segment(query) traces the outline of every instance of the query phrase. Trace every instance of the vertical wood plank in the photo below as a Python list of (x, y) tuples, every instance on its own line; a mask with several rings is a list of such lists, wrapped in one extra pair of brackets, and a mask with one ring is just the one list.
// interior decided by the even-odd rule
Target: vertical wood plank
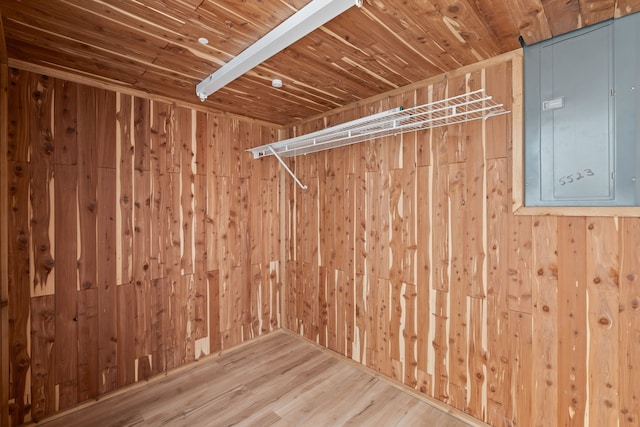
[(116, 281), (118, 285), (131, 282), (132, 278), (133, 236), (133, 184), (134, 158), (135, 148), (132, 141), (131, 125), (132, 119), (132, 106), (133, 100), (131, 96), (119, 94), (117, 100), (117, 110), (116, 117), (118, 130), (116, 136), (117, 140), (116, 145), (117, 157), (116, 161), (118, 182), (117, 193), (118, 210), (116, 220), (117, 234), (119, 238), (119, 243), (117, 247), (117, 274)]
[(450, 374), (449, 379), (450, 383), (449, 390), (450, 403), (455, 407), (462, 410), (466, 407), (468, 374), (467, 369), (467, 316), (468, 272), (466, 266), (466, 241), (468, 221), (466, 202), (466, 178), (465, 163), (452, 163), (448, 168), (450, 218), (448, 221), (450, 229), (450, 240), (449, 245), (451, 249), (450, 266), (451, 273), (449, 291), (450, 317), (450, 326), (448, 339), (450, 348), (449, 357)]
[(416, 208), (417, 224), (417, 269), (416, 276), (417, 310), (416, 316), (417, 328), (417, 342), (418, 388), (420, 392), (431, 395), (433, 391), (433, 385), (429, 369), (429, 356), (430, 352), (429, 333), (432, 319), (430, 303), (432, 291), (431, 282), (431, 248), (430, 244), (431, 224), (430, 217), (431, 179), (431, 167), (417, 167), (417, 204)]
[(558, 332), (558, 268), (557, 221), (551, 217), (543, 217), (534, 219), (533, 242), (533, 251), (534, 259), (532, 263), (535, 273), (532, 279), (533, 327), (533, 341), (532, 350), (537, 356), (534, 360), (533, 370), (538, 378), (534, 385), (532, 407), (532, 424), (539, 426), (547, 425), (550, 419), (557, 419), (558, 383), (558, 344), (557, 340)]
[(406, 284), (405, 283), (402, 296), (404, 309), (403, 335), (405, 347), (404, 350), (404, 374), (402, 382), (410, 388), (416, 388), (417, 382), (417, 370), (418, 366), (417, 357), (417, 344), (418, 338), (416, 330), (416, 326), (418, 322), (416, 318), (417, 298), (417, 294), (416, 285)]
[(209, 326), (210, 352), (213, 354), (221, 349), (220, 326), (220, 310), (219, 271), (215, 270), (207, 273), (207, 281), (209, 289)]
[(54, 275), (50, 275), (53, 269), (55, 249), (51, 247), (52, 240), (53, 204), (52, 184), (54, 168), (54, 151), (52, 113), (53, 103), (53, 82), (46, 76), (32, 74), (30, 80), (31, 99), (29, 121), (33, 124), (30, 134), (31, 156), (31, 224), (32, 260), (34, 267), (32, 274), (33, 285), (31, 294), (38, 295), (52, 294), (54, 290)]
[[(327, 275), (327, 267), (321, 265), (318, 270), (319, 276), (317, 287), (318, 300), (309, 302), (313, 305), (317, 305), (318, 307), (317, 311), (318, 317), (312, 320), (318, 327), (318, 342), (321, 346), (328, 347), (327, 331), (328, 325), (328, 318), (327, 284), (328, 280)], [(315, 286), (312, 283), (311, 286)]]
[[(511, 111), (511, 92), (513, 85), (512, 78), (511, 61), (502, 62), (486, 68), (485, 85), (486, 93), (490, 95), (495, 102), (504, 105), (505, 110)], [(512, 123), (508, 114), (504, 114), (485, 121), (486, 155), (486, 159), (506, 158), (510, 139)]]
[[(0, 195), (0, 422), (9, 425), (9, 419), (9, 346), (9, 332), (8, 305), (9, 301), (8, 288), (8, 273), (9, 269), (8, 262), (8, 241), (9, 231), (8, 227), (9, 207), (8, 185), (9, 181), (9, 167), (7, 155), (1, 155), (0, 160)], [(9, 88), (8, 73), (8, 66), (5, 59), (0, 64), (0, 153), (8, 153), (8, 94)]]
[(117, 372), (118, 386), (122, 387), (126, 385), (131, 384), (135, 381), (135, 334), (130, 325), (130, 319), (135, 318), (135, 291), (133, 283), (128, 283), (117, 286), (118, 328), (117, 363), (118, 368)]
[(581, 426), (585, 423), (587, 387), (587, 352), (588, 346), (586, 305), (587, 307), (586, 244), (586, 217), (559, 217), (557, 221), (558, 235), (558, 310), (558, 414), (558, 425)]
[(161, 105), (162, 109), (161, 117), (164, 117), (164, 131), (160, 134), (164, 136), (163, 140), (165, 151), (165, 156), (166, 162), (164, 170), (171, 173), (179, 173), (181, 168), (182, 150), (181, 142), (176, 114), (179, 109), (173, 104), (164, 104), (166, 105)]
[(0, 153), (4, 153), (0, 159), (0, 423), (9, 425), (9, 312), (8, 308), (9, 300), (9, 268), (8, 264), (9, 258), (8, 225), (9, 211), (8, 200), (9, 165), (7, 157), (9, 136), (8, 131), (8, 118), (9, 73), (6, 54), (3, 54), (0, 63)]
[(56, 411), (55, 404), (55, 377), (54, 373), (55, 357), (54, 345), (55, 339), (55, 297), (50, 295), (31, 298), (31, 345), (32, 349), (31, 366), (31, 380), (32, 398), (31, 417), (35, 422)]
[(504, 414), (509, 413), (510, 395), (510, 344), (507, 276), (508, 278), (508, 241), (507, 218), (509, 214), (509, 202), (506, 190), (507, 174), (507, 159), (487, 160), (487, 238), (487, 339), (488, 343), (487, 378), (488, 409), (487, 414), (487, 422), (493, 425), (501, 425), (506, 418)]
[(181, 236), (180, 203), (181, 198), (180, 177), (178, 173), (165, 173), (162, 177), (164, 193), (161, 210), (163, 217), (164, 249), (163, 253), (164, 257), (163, 264), (165, 269), (164, 276), (167, 277), (177, 278), (181, 271)]
[(509, 260), (509, 268), (508, 272), (509, 280), (509, 292), (508, 297), (509, 305), (509, 309), (526, 313), (531, 313), (531, 282), (526, 274), (532, 270), (531, 264), (532, 252), (531, 232), (533, 219), (527, 216), (510, 216), (508, 219), (508, 229), (510, 241)]
[[(402, 297), (403, 267), (403, 207), (402, 202), (404, 201), (402, 189), (403, 181), (403, 174), (401, 170), (393, 169), (389, 171), (389, 203), (388, 207), (390, 219), (389, 244), (390, 265), (389, 274), (391, 291), (389, 312), (390, 310), (389, 333), (390, 356), (392, 364), (400, 365), (401, 340), (403, 337), (401, 326), (402, 317), (403, 313), (401, 301)], [(393, 378), (400, 381), (403, 379), (403, 374), (401, 369), (398, 371), (394, 369), (392, 373)]]
[[(135, 324), (136, 336), (136, 348), (135, 352), (137, 359), (150, 354), (151, 350), (147, 333), (151, 328), (150, 295), (150, 274), (149, 270), (150, 262), (149, 258), (150, 246), (150, 229), (151, 179), (149, 171), (139, 169), (139, 163), (134, 171), (132, 215), (133, 219), (132, 281), (135, 290), (136, 308)], [(140, 159), (136, 159), (136, 163), (140, 162)], [(136, 131), (136, 139), (138, 136)]]
[(28, 374), (31, 363), (31, 359), (29, 347), (29, 337), (30, 327), (29, 323), (30, 301), (29, 262), (28, 255), (14, 254), (9, 253), (9, 261), (8, 284), (9, 306), (8, 321), (10, 330), (8, 331), (10, 347), (9, 363), (11, 379), (9, 394), (9, 398), (13, 400), (13, 406), (10, 414), (13, 425), (19, 425), (25, 422), (30, 411), (31, 391), (27, 390)]
[(207, 184), (205, 175), (195, 175), (194, 212), (195, 212), (194, 223), (194, 247), (195, 251), (194, 258), (194, 294), (195, 314), (194, 339), (200, 339), (208, 336), (207, 302), (208, 295), (206, 281), (206, 260), (207, 256), (206, 247), (206, 219), (207, 197)]
[[(402, 280), (406, 283), (415, 285), (417, 278), (417, 257), (418, 233), (417, 229), (418, 225), (417, 212), (417, 187), (426, 184), (421, 182), (417, 183), (416, 180), (418, 175), (414, 167), (408, 166), (403, 170), (402, 197), (402, 259)], [(404, 155), (405, 160), (409, 160), (410, 156), (406, 152)], [(415, 152), (411, 157), (415, 158)], [(412, 166), (414, 161), (410, 160)]]
[(79, 86), (78, 93), (78, 178), (79, 232), (78, 261), (80, 289), (96, 288), (97, 282), (96, 274), (97, 270), (96, 237), (97, 233), (96, 213), (97, 209), (97, 154), (96, 131), (96, 106), (95, 97), (96, 89), (85, 86)]
[(433, 397), (447, 403), (449, 400), (449, 375), (448, 352), (449, 353), (447, 327), (449, 313), (447, 307), (448, 294), (446, 292), (436, 291), (436, 296), (434, 309), (435, 335), (432, 344), (434, 351), (434, 372), (433, 376), (434, 388)]
[(534, 375), (531, 369), (533, 356), (532, 351), (533, 338), (532, 335), (532, 314), (512, 311), (509, 318), (509, 332), (511, 340), (510, 344), (511, 364), (512, 368), (511, 373), (511, 401), (510, 408), (512, 412), (507, 417), (514, 426), (532, 426), (532, 398)]
[[(218, 269), (220, 256), (219, 249), (221, 236), (219, 228), (220, 214), (220, 198), (219, 179), (215, 174), (212, 164), (207, 169), (206, 181), (207, 185), (206, 229), (206, 253), (207, 251), (206, 268), (207, 271), (213, 271)], [(213, 147), (209, 144), (207, 148), (207, 157), (212, 158)], [(208, 125), (211, 126), (211, 120)]]
[(447, 164), (440, 163), (443, 161), (442, 146), (446, 140), (446, 133), (439, 131), (440, 136), (434, 148), (434, 162), (438, 165), (433, 168), (432, 189), (433, 200), (431, 204), (433, 250), (432, 261), (432, 285), (433, 289), (444, 292), (447, 292), (449, 288), (449, 221), (449, 200), (448, 196), (449, 190), (449, 173)]
[[(116, 123), (116, 93), (105, 89), (96, 89), (95, 95), (96, 103), (95, 112), (96, 110), (96, 139), (100, 142), (97, 145), (97, 166), (100, 168), (116, 168), (116, 134), (117, 130)], [(66, 133), (71, 132), (67, 128)], [(148, 129), (148, 123), (145, 124)]]
[(55, 356), (55, 383), (58, 388), (59, 409), (64, 409), (77, 403), (77, 352), (68, 350), (78, 347), (77, 312), (78, 268), (77, 261), (77, 215), (78, 209), (77, 200), (77, 173), (75, 165), (57, 164), (55, 168), (55, 245), (57, 249), (55, 283), (55, 344), (54, 348)]
[[(30, 234), (29, 219), (29, 196), (30, 168), (28, 163), (11, 161), (8, 188), (8, 231), (8, 282), (7, 286), (8, 306), (8, 313), (9, 364), (11, 381), (9, 391), (9, 398), (14, 400), (14, 405), (11, 414), (11, 420), (14, 425), (23, 424), (29, 410), (28, 405), (30, 392), (26, 390), (27, 386), (27, 376), (30, 365), (30, 357), (28, 345), (29, 333), (30, 289), (29, 274), (30, 270), (29, 245)], [(15, 150), (21, 151), (18, 145)]]
[[(486, 296), (485, 270), (486, 266), (485, 240), (486, 224), (486, 143), (486, 136), (484, 132), (484, 126), (485, 120), (472, 120), (463, 125), (467, 159), (465, 163), (466, 167), (465, 176), (466, 181), (465, 185), (466, 197), (467, 225), (465, 231), (466, 235), (465, 260), (467, 271), (468, 295), (473, 297), (482, 298)], [(470, 92), (481, 88), (483, 75), (481, 71), (467, 74), (466, 91)]]
[(150, 105), (150, 100), (138, 97), (134, 97), (133, 102), (133, 129), (134, 147), (134, 169), (140, 172), (145, 171), (149, 171), (150, 167), (150, 119), (149, 115)]
[(486, 393), (485, 389), (486, 385), (486, 352), (484, 346), (484, 328), (486, 324), (486, 301), (484, 298), (468, 297), (469, 338), (468, 349), (468, 372), (469, 380), (468, 384), (469, 394), (467, 406), (464, 411), (481, 420), (484, 420), (486, 413)]
[(343, 297), (345, 301), (345, 321), (346, 349), (345, 356), (352, 359), (354, 358), (355, 328), (355, 317), (356, 313), (355, 298), (355, 287), (356, 283), (355, 270), (355, 249), (356, 245), (355, 228), (355, 179), (352, 173), (345, 174), (345, 219), (344, 230), (346, 246), (345, 251), (345, 273), (344, 292)]
[(195, 157), (196, 168), (195, 173), (199, 175), (206, 175), (209, 163), (209, 158), (207, 154), (208, 148), (208, 142), (210, 137), (209, 120), (209, 114), (199, 111), (194, 113), (196, 115), (194, 127)]
[(162, 185), (166, 167), (166, 150), (164, 144), (166, 144), (166, 135), (164, 135), (165, 117), (166, 106), (155, 101), (151, 103), (149, 112), (150, 120), (150, 158), (149, 162), (150, 166), (151, 181), (150, 194), (150, 208), (151, 214), (150, 223), (149, 274), (152, 280), (154, 280), (164, 277), (164, 241), (166, 229), (163, 226), (163, 197), (166, 197), (165, 190)]
[[(420, 130), (415, 132), (416, 152), (416, 166), (427, 166), (431, 165), (431, 139), (433, 135), (433, 130)], [(419, 87), (415, 92), (415, 105), (423, 105), (432, 102), (433, 92), (433, 85)]]
[(192, 115), (190, 110), (179, 106), (176, 110), (176, 143), (181, 151), (181, 173), (180, 177), (181, 185), (181, 211), (180, 216), (182, 220), (181, 225), (181, 274), (192, 274), (193, 270), (194, 256), (193, 252), (194, 238), (194, 227), (193, 223), (194, 209), (194, 187), (195, 163), (192, 136)]
[[(586, 266), (588, 299), (587, 307), (590, 342), (589, 346), (587, 372), (591, 374), (589, 385), (589, 420), (596, 425), (615, 425), (618, 420), (619, 390), (620, 379), (617, 373), (619, 369), (619, 306), (619, 280), (618, 237), (619, 223), (617, 218), (599, 218), (587, 218), (586, 246), (587, 250), (587, 262)], [(592, 375), (597, 372), (597, 376)]]
[(93, 286), (92, 288), (83, 289), (78, 292), (78, 339), (83, 345), (78, 347), (78, 401), (82, 401), (94, 398), (98, 395), (98, 364), (99, 360), (98, 353), (98, 290)]
[(30, 82), (28, 73), (23, 72), (14, 68), (9, 68), (8, 77), (8, 105), (12, 106), (7, 110), (8, 116), (7, 120), (8, 124), (7, 157), (8, 161), (28, 162), (30, 158), (30, 145), (29, 143), (31, 131), (29, 125), (31, 121), (25, 119), (28, 117), (31, 99)]
[(621, 222), (620, 287), (620, 305), (621, 309), (619, 318), (620, 390), (620, 425), (632, 425), (640, 419), (640, 398), (636, 380), (636, 373), (640, 363), (640, 355), (636, 350), (640, 340), (640, 318), (638, 311), (640, 304), (640, 253), (637, 249), (637, 238), (640, 234), (640, 221), (636, 218), (623, 218)]
[(167, 288), (168, 281), (165, 277), (151, 280), (150, 292), (151, 290), (151, 308), (152, 318), (150, 335), (152, 364), (151, 368), (152, 374), (158, 374), (166, 371), (167, 367), (166, 356), (166, 337), (168, 329), (167, 314), (169, 292)]
[(55, 163), (60, 164), (73, 165), (77, 164), (78, 153), (77, 140), (77, 92), (78, 84), (58, 79), (54, 81), (54, 125)]

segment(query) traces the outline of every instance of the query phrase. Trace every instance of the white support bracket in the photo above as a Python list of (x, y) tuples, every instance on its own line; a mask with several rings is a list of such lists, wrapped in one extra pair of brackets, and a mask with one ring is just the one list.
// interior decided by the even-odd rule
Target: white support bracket
[(302, 184), (295, 174), (293, 172), (282, 159), (279, 154), (275, 151), (271, 145), (268, 145), (268, 147), (271, 152), (278, 160), (285, 169), (296, 182), (300, 187), (300, 188), (304, 190), (308, 189), (308, 186)]

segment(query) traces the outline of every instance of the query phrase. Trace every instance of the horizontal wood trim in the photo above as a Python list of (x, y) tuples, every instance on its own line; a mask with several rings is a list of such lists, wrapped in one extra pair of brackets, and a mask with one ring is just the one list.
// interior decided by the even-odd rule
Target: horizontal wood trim
[(516, 215), (545, 216), (567, 216), (590, 217), (640, 217), (640, 207), (531, 207), (521, 206), (515, 208), (513, 212)]

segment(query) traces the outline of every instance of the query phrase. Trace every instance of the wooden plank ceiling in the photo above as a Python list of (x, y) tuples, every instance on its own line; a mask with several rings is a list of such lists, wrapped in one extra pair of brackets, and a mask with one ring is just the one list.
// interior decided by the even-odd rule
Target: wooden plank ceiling
[[(520, 47), (519, 37), (529, 44), (588, 25), (640, 11), (640, 0), (365, 0), (362, 8), (352, 8), (214, 94), (204, 103), (205, 107), (280, 124), (288, 124), (509, 51)], [(0, 0), (0, 6), (10, 65), (23, 66), (27, 63), (98, 79), (102, 82), (196, 104), (195, 85), (306, 4), (308, 0)], [(282, 89), (271, 88), (272, 78), (280, 78), (285, 83)], [(198, 37), (206, 37), (211, 42), (206, 46), (198, 43)]]

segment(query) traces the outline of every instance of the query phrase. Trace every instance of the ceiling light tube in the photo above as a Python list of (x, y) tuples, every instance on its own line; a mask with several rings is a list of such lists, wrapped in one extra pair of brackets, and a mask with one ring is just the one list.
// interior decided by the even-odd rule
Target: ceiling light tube
[(196, 87), (196, 93), (202, 102), (210, 95), (300, 39), (350, 8), (353, 6), (362, 7), (362, 0), (313, 0), (256, 42), (199, 83)]

